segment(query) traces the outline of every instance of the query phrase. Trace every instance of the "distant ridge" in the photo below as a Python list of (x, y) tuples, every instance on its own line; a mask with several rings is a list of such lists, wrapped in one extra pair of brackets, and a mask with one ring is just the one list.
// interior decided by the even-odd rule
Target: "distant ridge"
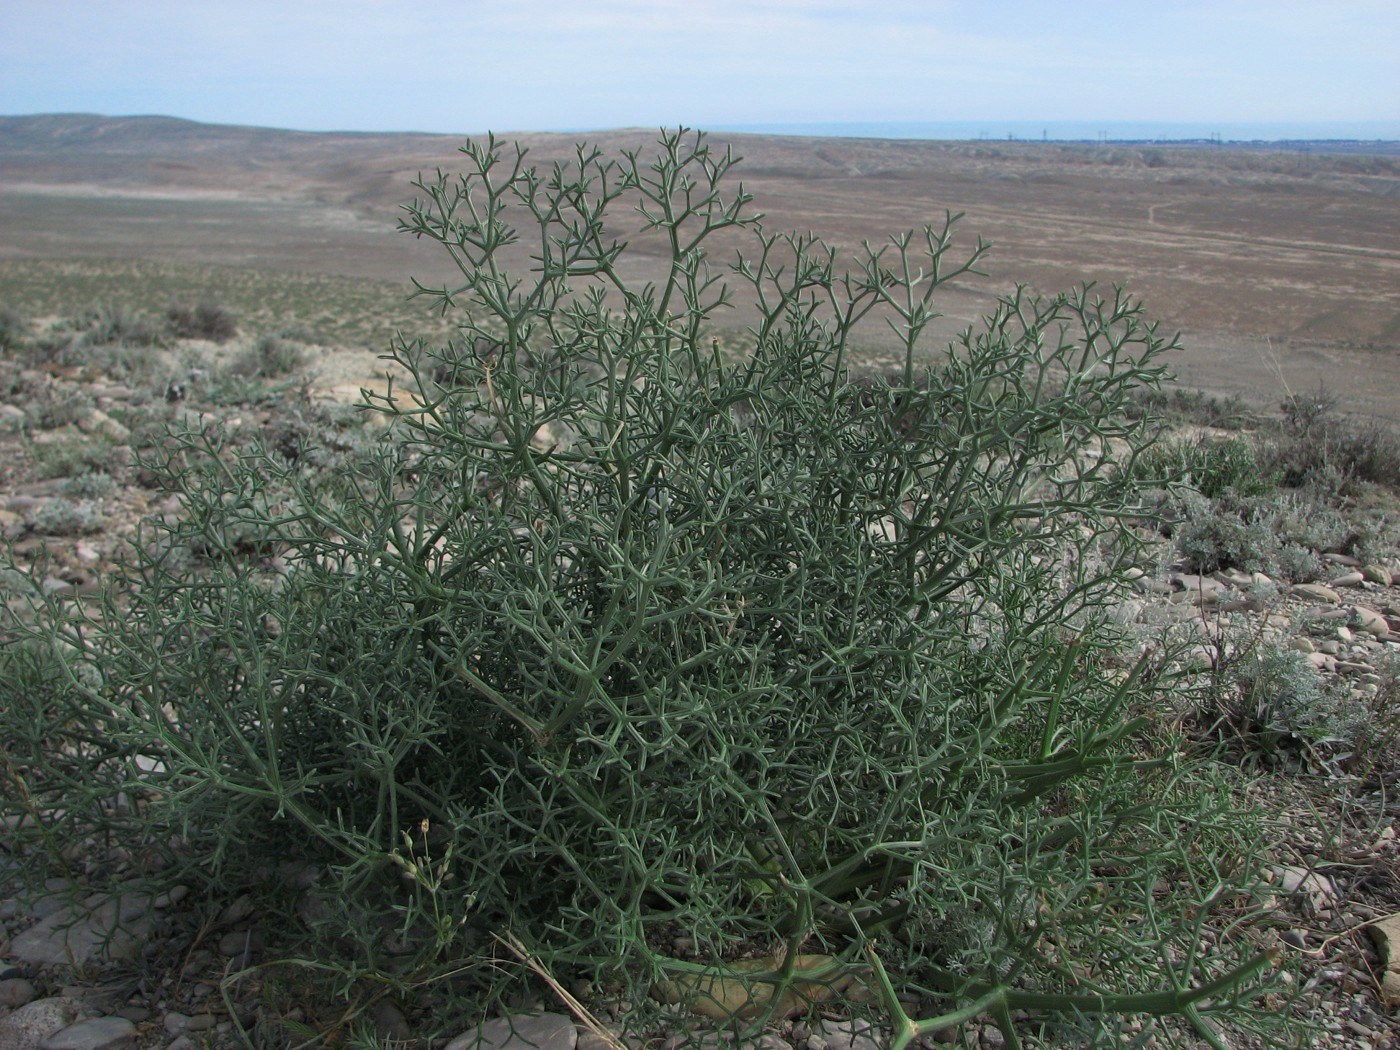
[[(410, 132), (313, 132), (203, 123), (166, 116), (104, 116), (87, 113), (0, 117), (0, 188), (54, 193), (66, 187), (77, 193), (222, 196), (349, 205), (373, 211), (391, 210), (411, 195), (410, 183), (419, 172), (460, 168), (458, 149), (467, 136)], [(1149, 144), (915, 140), (715, 131), (710, 137), (718, 144), (731, 144), (744, 158), (743, 175), (814, 179), (924, 176), (977, 157), (1015, 169), (1050, 158), (1080, 167), (1159, 167), (1168, 161)], [(1286, 149), (1185, 144), (1170, 146), (1172, 168), (1290, 172), (1304, 146), (1293, 142)], [(572, 158), (576, 143), (585, 140), (612, 154), (623, 148), (644, 148), (654, 141), (657, 130), (632, 128), (570, 133), (500, 133), (497, 137), (530, 147), (533, 159), (545, 163)], [(1388, 156), (1400, 156), (1400, 142), (1344, 151), (1370, 154), (1354, 160), (1361, 175), (1377, 164), (1390, 175)], [(1319, 147), (1319, 153), (1340, 151)]]
[(776, 134), (812, 137), (910, 139), (942, 141), (1007, 141), (1093, 144), (1224, 145), (1249, 148), (1286, 148), (1301, 144), (1349, 152), (1379, 144), (1400, 146), (1400, 122), (1374, 121), (1358, 122), (1214, 123), (1205, 122), (1025, 121), (888, 121), (724, 124), (719, 130), (756, 134)]

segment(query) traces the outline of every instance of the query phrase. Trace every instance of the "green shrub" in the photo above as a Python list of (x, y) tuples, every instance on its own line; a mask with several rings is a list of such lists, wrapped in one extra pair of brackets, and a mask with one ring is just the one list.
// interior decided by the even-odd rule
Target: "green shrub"
[(30, 335), (29, 324), (21, 314), (11, 309), (0, 309), (0, 353), (9, 353), (22, 349), (28, 342)]
[(1235, 568), (1250, 572), (1264, 572), (1270, 568), (1277, 550), (1276, 541), (1266, 526), (1256, 522), (1243, 522), (1225, 515), (1185, 522), (1176, 534), (1178, 548), (1182, 554), (1186, 570), (1195, 573), (1211, 573), (1224, 568)]
[(174, 335), (179, 338), (192, 338), (205, 339), (221, 343), (233, 338), (239, 332), (236, 316), (229, 310), (212, 299), (202, 299), (195, 303), (173, 303), (167, 308), (166, 319)]
[(1281, 544), (1274, 556), (1273, 571), (1283, 579), (1294, 583), (1314, 582), (1322, 578), (1326, 567), (1317, 553), (1310, 549), (1295, 543), (1286, 542)]
[(76, 499), (56, 498), (47, 500), (29, 513), (27, 524), (31, 530), (42, 535), (55, 536), (69, 536), (90, 535), (101, 531), (105, 524), (105, 518), (90, 499)]
[(282, 378), (300, 369), (305, 365), (306, 357), (304, 349), (295, 343), (278, 335), (265, 335), (260, 337), (253, 347), (238, 364), (238, 370), (247, 375), (269, 379)]
[[(467, 174), (425, 180), (405, 228), (449, 248), (462, 273), (448, 289), (419, 289), (435, 309), (456, 310), (465, 337), (444, 349), (396, 344), (407, 387), (371, 400), (391, 424), (386, 440), (344, 472), (200, 430), (168, 452), (182, 514), (152, 525), (98, 614), (51, 609), (52, 632), (73, 647), (58, 671), (25, 656), (0, 667), (16, 771), (49, 807), (40, 825), (75, 840), (91, 833), (142, 845), (144, 863), (209, 895), (292, 893), (266, 879), (289, 856), (320, 873), (295, 913), (323, 936), (313, 964), (351, 986), (450, 989), (478, 1016), (509, 991), (492, 935), (518, 945), (566, 986), (584, 980), (639, 1030), (716, 980), (780, 991), (803, 979), (874, 989), (846, 1005), (898, 1024), (896, 1043), (985, 1012), (1017, 1046), (1015, 1015), (1071, 1017), (1107, 1039), (1113, 1013), (1178, 1014), (1212, 1041), (1205, 1013), (1235, 1025), (1276, 1025), (1286, 1017), (1248, 1005), (1269, 962), (1241, 936), (1261, 862), (1252, 824), (1144, 713), (1167, 709), (1168, 665), (1121, 675), (1104, 610), (1125, 582), (1137, 496), (1115, 450), (1145, 446), (1152, 429), (1125, 411), (1160, 379), (1163, 342), (1125, 295), (1012, 296), (955, 345), (926, 357), (920, 342), (938, 287), (975, 266), (983, 247), (955, 257), (950, 222), (857, 254), (845, 269), (818, 240), (764, 232), (742, 191), (725, 195), (732, 159), (679, 132), (651, 160), (579, 151), (576, 162), (541, 173), (492, 143), (466, 146)], [(904, 367), (887, 385), (852, 384), (845, 356), (864, 320), (880, 318), (902, 334)], [(706, 329), (730, 299), (755, 303), (749, 356), (723, 360)], [(669, 269), (655, 284), (628, 284), (624, 245), (644, 233), (669, 246)], [(749, 245), (727, 276), (710, 268), (709, 241)], [(521, 237), (538, 253), (527, 275), (510, 272), (501, 253)], [(779, 949), (772, 972), (734, 970), (733, 962)], [(898, 989), (916, 989), (932, 1006), (916, 1025)], [(117, 811), (97, 803), (122, 792), (143, 804)], [(757, 1008), (730, 1020), (736, 1032), (764, 1022)], [(203, 560), (167, 556), (203, 544)], [(1215, 909), (1229, 914), (1202, 940)]]
[(160, 346), (166, 337), (162, 326), (120, 304), (110, 303), (89, 308), (75, 328), (82, 333), (82, 345), (90, 347), (128, 346), (147, 347)]
[(1235, 740), (1243, 741), (1254, 753), (1271, 756), (1292, 752), (1309, 765), (1324, 768), (1351, 755), (1369, 732), (1370, 719), (1366, 704), (1352, 698), (1345, 684), (1326, 685), (1301, 652), (1272, 645), (1262, 645), (1246, 656), (1236, 668), (1235, 693), (1225, 712)]
[(1314, 395), (1291, 395), (1282, 405), (1283, 423), (1279, 435), (1266, 448), (1262, 458), (1265, 469), (1278, 474), (1284, 484), (1296, 488), (1315, 488), (1327, 496), (1350, 495), (1359, 481), (1400, 489), (1400, 435), (1392, 425), (1374, 420), (1362, 421), (1336, 415), (1336, 397), (1321, 387)]
[(1173, 385), (1153, 391), (1144, 391), (1141, 399), (1127, 410), (1131, 416), (1160, 418), (1173, 425), (1190, 424), (1217, 429), (1237, 430), (1253, 422), (1255, 417), (1238, 394), (1222, 397)]
[(1154, 446), (1136, 460), (1132, 467), (1134, 476), (1145, 484), (1187, 484), (1213, 500), (1229, 491), (1241, 496), (1263, 495), (1277, 488), (1278, 477), (1262, 470), (1252, 441), (1244, 436), (1217, 440), (1202, 437), (1194, 439), (1178, 438), (1166, 440)]
[(28, 446), (36, 479), (77, 478), (92, 472), (111, 474), (127, 461), (129, 450), (101, 434), (64, 436), (61, 440)]

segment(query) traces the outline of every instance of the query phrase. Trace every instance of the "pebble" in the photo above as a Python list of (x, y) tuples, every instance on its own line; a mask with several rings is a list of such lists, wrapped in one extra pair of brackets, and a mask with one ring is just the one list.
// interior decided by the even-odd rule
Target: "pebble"
[(1361, 573), (1367, 581), (1386, 587), (1393, 586), (1393, 577), (1389, 570), (1382, 566), (1373, 563), (1362, 566)]
[(0, 981), (0, 1008), (13, 1009), (24, 1005), (34, 1000), (37, 995), (37, 990), (31, 982), (22, 978), (8, 978)]
[(9, 404), (0, 404), (0, 432), (14, 431), (23, 429), (27, 421), (27, 416), (23, 409)]
[(1337, 665), (1337, 661), (1335, 657), (1325, 652), (1313, 652), (1305, 654), (1307, 661), (1315, 668), (1319, 670), (1330, 671), (1334, 671)]
[(1270, 868), (1271, 873), (1277, 878), (1279, 887), (1285, 892), (1305, 895), (1308, 900), (1316, 911), (1328, 911), (1337, 903), (1339, 896), (1335, 883), (1328, 877), (1314, 870), (1294, 865), (1275, 865)]
[(1355, 627), (1377, 639), (1384, 639), (1389, 636), (1390, 630), (1388, 622), (1382, 614), (1372, 609), (1362, 606), (1352, 606), (1350, 620)]
[(81, 1005), (75, 1000), (64, 997), (51, 997), (32, 1001), (0, 1018), (0, 1047), (34, 1050), (47, 1038), (74, 1023), (81, 1016)]
[(813, 1035), (808, 1038), (809, 1049), (813, 1039), (820, 1039), (828, 1050), (880, 1050), (882, 1043), (877, 1037), (880, 1033), (867, 1021), (853, 1018), (844, 1020), (823, 1019), (813, 1026)]
[(569, 1050), (575, 1050), (579, 1035), (570, 1017), (555, 1013), (544, 1013), (531, 1015), (520, 1014), (494, 1019), (454, 1038), (445, 1046), (444, 1050)]
[(261, 951), (263, 947), (263, 941), (256, 929), (250, 929), (230, 931), (220, 938), (218, 946), (219, 952), (226, 957), (241, 957), (245, 954), (251, 956)]
[(1325, 552), (1320, 555), (1322, 560), (1329, 563), (1351, 567), (1359, 567), (1361, 564), (1360, 560), (1352, 556), (1336, 552)]
[(45, 1039), (39, 1046), (39, 1050), (116, 1050), (130, 1045), (136, 1033), (136, 1026), (128, 1019), (117, 1017), (102, 1017), (78, 1022)]
[(131, 895), (113, 897), (91, 897), (80, 906), (65, 905), (37, 924), (19, 934), (9, 944), (7, 954), (12, 958), (31, 965), (82, 965), (100, 960), (126, 960), (135, 958), (143, 941), (148, 937), (152, 924), (149, 912), (149, 899)]
[(213, 1027), (217, 1020), (214, 1016), (209, 1014), (188, 1015), (178, 1012), (173, 1011), (166, 1013), (162, 1025), (167, 1034), (173, 1036), (179, 1035), (189, 1032), (203, 1031)]
[(1340, 602), (1340, 595), (1334, 590), (1324, 585), (1312, 583), (1293, 584), (1289, 589), (1289, 594), (1331, 604), (1336, 604)]
[(159, 910), (167, 909), (181, 902), (189, 894), (189, 887), (184, 885), (176, 885), (169, 890), (157, 896), (153, 901), (153, 907)]

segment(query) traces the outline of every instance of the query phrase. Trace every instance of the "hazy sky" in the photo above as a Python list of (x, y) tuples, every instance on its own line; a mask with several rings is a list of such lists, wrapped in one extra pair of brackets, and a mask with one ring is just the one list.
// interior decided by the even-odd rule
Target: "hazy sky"
[(1024, 120), (1272, 122), (1400, 120), (1400, 0), (800, 0), (33, 0), (0, 0), (0, 113), (81, 112), (172, 115), (207, 121), (309, 129), (470, 131), (569, 130), (685, 124), (712, 127), (758, 122)]

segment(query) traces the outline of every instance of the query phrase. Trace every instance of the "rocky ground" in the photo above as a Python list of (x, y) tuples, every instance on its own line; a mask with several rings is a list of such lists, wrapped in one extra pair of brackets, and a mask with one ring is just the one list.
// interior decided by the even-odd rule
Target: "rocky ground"
[[(133, 891), (74, 897), (76, 886), (52, 879), (41, 892), (21, 892), (10, 868), (17, 865), (0, 836), (0, 1050), (82, 1050), (297, 1045), (286, 1033), (303, 1023), (308, 1039), (335, 1017), (336, 1007), (296, 1001), (296, 983), (274, 986), (249, 967), (278, 957), (278, 929), (243, 900), (212, 914), (181, 885), (152, 898)], [(1400, 910), (1400, 856), (1394, 739), (1368, 764), (1338, 765), (1320, 750), (1285, 739), (1264, 753), (1250, 752), (1239, 791), (1265, 808), (1280, 831), (1269, 878), (1277, 889), (1275, 940), (1281, 951), (1298, 960), (1302, 991), (1293, 1007), (1319, 1025), (1310, 1045), (1322, 1048), (1400, 1047)], [(19, 563), (44, 556), (38, 584), (49, 592), (82, 595), (97, 589), (141, 516), (175, 508), (172, 496), (144, 486), (141, 472), (127, 464), (129, 451), (151, 437), (144, 421), (192, 414), (232, 435), (268, 434), (282, 425), (290, 404), (309, 414), (325, 395), (293, 384), (264, 401), (207, 397), (215, 380), (192, 372), (161, 384), (75, 368), (32, 367), (5, 360), (0, 402), (0, 525)], [(1320, 551), (1329, 571), (1323, 582), (1295, 584), (1257, 572), (1188, 573), (1176, 562), (1170, 542), (1153, 533), (1131, 597), (1119, 606), (1116, 618), (1142, 639), (1173, 637), (1190, 642), (1185, 657), (1201, 680), (1234, 673), (1265, 649), (1302, 653), (1303, 697), (1339, 697), (1378, 722), (1395, 718), (1400, 700), (1400, 558), (1391, 553), (1364, 563), (1334, 551)], [(442, 1029), (430, 1003), (379, 999), (364, 1014), (380, 1045), (459, 1050), (472, 1046), (603, 1047), (617, 1040), (562, 998), (537, 1004), (544, 1011), (443, 1032), (430, 1043), (421, 1034)], [(889, 1033), (818, 1011), (776, 1027), (752, 1045), (770, 1050), (876, 1050)], [(991, 1049), (1004, 1044), (992, 1025), (974, 1022), (927, 1038), (926, 1045)], [(676, 1045), (687, 1032), (658, 1033), (652, 1045)], [(287, 879), (315, 878), (288, 861)], [(1216, 733), (1242, 723), (1223, 712)]]

